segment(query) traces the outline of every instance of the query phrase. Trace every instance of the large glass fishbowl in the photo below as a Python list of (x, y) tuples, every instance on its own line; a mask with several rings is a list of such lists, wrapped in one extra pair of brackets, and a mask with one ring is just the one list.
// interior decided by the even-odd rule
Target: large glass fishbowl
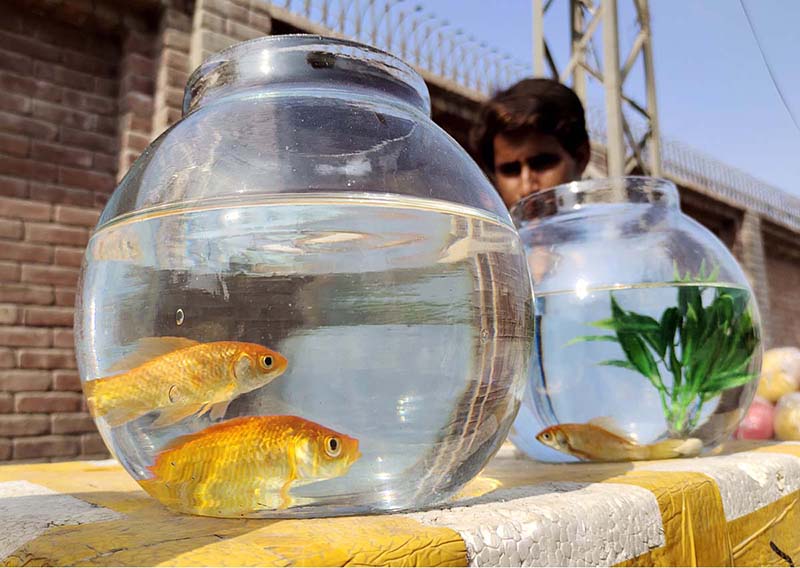
[(693, 457), (711, 449), (733, 434), (753, 398), (761, 365), (760, 318), (744, 272), (722, 242), (704, 227), (681, 212), (676, 187), (668, 181), (643, 176), (573, 182), (527, 197), (511, 210), (524, 243), (534, 284), (536, 332), (530, 376), (523, 403), (510, 435), (514, 444), (532, 458), (544, 461), (625, 461)]
[(147, 492), (175, 511), (218, 517), (300, 517), (405, 510), (443, 501), (476, 475), (504, 441), (518, 409), (527, 377), (533, 340), (531, 283), (523, 247), (504, 203), (466, 152), (430, 119), (430, 98), (423, 79), (403, 62), (383, 52), (356, 43), (313, 36), (279, 36), (244, 42), (208, 58), (186, 85), (183, 118), (151, 144), (126, 175), (105, 208), (85, 254), (76, 317), (76, 347), (87, 404), (110, 451)]

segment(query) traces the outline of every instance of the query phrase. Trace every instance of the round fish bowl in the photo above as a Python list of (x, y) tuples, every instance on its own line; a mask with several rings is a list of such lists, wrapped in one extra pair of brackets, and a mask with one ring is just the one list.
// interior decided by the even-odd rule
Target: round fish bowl
[(512, 211), (526, 249), (534, 285), (536, 330), (535, 351), (526, 395), (512, 431), (511, 440), (529, 456), (545, 461), (619, 461), (689, 457), (711, 449), (734, 432), (753, 398), (761, 365), (760, 317), (747, 279), (732, 255), (712, 233), (680, 211), (677, 189), (669, 182), (642, 176), (570, 183), (524, 199)]
[(104, 210), (85, 254), (76, 317), (76, 349), (87, 402), (106, 444), (128, 472), (152, 495), (176, 511), (223, 517), (285, 517), (338, 515), (411, 509), (444, 500), (476, 475), (504, 440), (516, 414), (527, 377), (533, 337), (530, 277), (518, 233), (496, 192), (462, 148), (430, 120), (430, 99), (422, 78), (400, 60), (364, 45), (314, 36), (280, 36), (244, 42), (210, 57), (191, 77), (186, 88), (183, 118), (151, 144), (123, 179)]

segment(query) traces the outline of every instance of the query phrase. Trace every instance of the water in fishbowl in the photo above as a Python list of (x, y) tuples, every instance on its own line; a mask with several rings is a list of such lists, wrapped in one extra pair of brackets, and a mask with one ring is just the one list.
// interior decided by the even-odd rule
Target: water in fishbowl
[(255, 201), (203, 202), (181, 209), (163, 208), (115, 221), (95, 233), (87, 249), (77, 320), (78, 362), (87, 398), (103, 438), (122, 464), (150, 494), (174, 510), (210, 516), (306, 516), (406, 509), (443, 500), (472, 478), (496, 451), (515, 416), (527, 377), (533, 338), (530, 282), (520, 241), (511, 226), (482, 211), (441, 201), (387, 195), (317, 194), (310, 196), (276, 195)]
[(574, 290), (536, 293), (537, 338), (529, 386), (510, 438), (527, 454), (544, 461), (619, 461), (689, 457), (717, 444), (735, 429), (754, 392), (761, 353), (749, 290), (735, 285), (708, 281), (683, 281), (627, 286), (592, 287), (579, 282)]

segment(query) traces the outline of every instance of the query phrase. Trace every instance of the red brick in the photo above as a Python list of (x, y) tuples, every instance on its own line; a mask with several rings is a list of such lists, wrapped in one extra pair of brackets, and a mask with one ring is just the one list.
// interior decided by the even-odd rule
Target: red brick
[(25, 226), (25, 240), (32, 242), (85, 246), (88, 241), (88, 230), (84, 228), (46, 223), (27, 222)]
[(70, 69), (52, 63), (37, 61), (34, 65), (34, 77), (59, 85), (82, 91), (92, 89), (94, 82), (94, 78), (91, 74), (83, 73), (74, 69)]
[[(56, 347), (71, 348), (75, 345), (74, 338), (74, 333), (72, 329), (63, 329), (57, 328), (53, 330), (53, 346)], [(68, 391), (73, 389), (64, 389)]]
[(0, 131), (19, 134), (26, 135), (39, 140), (54, 140), (58, 133), (58, 127), (48, 122), (4, 112), (0, 112)]
[(0, 304), (0, 324), (12, 325), (13, 324), (18, 323), (20, 316), (20, 308), (13, 304)]
[(97, 454), (108, 455), (108, 451), (100, 435), (96, 433), (89, 434), (81, 434), (81, 454)]
[(122, 93), (133, 92), (140, 92), (152, 96), (154, 89), (154, 82), (152, 78), (139, 75), (127, 74), (121, 81), (120, 86), (120, 90)]
[(35, 79), (29, 76), (22, 76), (6, 72), (0, 71), (0, 92), (10, 93), (14, 93), (28, 97), (56, 102), (61, 101), (63, 96), (63, 89), (60, 87), (45, 81)]
[(66, 127), (62, 127), (59, 139), (63, 144), (78, 146), (82, 148), (111, 155), (115, 155), (116, 151), (116, 139), (113, 137), (91, 132), (85, 132)]
[(29, 38), (28, 34), (24, 35), (11, 34), (4, 31), (0, 31), (0, 44), (4, 49), (30, 56), (34, 58), (50, 61), (58, 61), (59, 57), (59, 50), (50, 45), (44, 44)]
[(0, 391), (13, 392), (36, 391), (45, 391), (50, 389), (52, 381), (49, 371), (43, 370), (33, 370), (13, 369), (11, 370), (0, 371)]
[(17, 240), (21, 239), (24, 232), (22, 221), (15, 219), (0, 218), (0, 238), (4, 238), (13, 240)]
[(31, 199), (40, 200), (54, 203), (71, 204), (69, 205), (92, 207), (94, 202), (93, 192), (86, 189), (69, 188), (56, 185), (39, 183), (34, 182), (30, 184), (30, 195)]
[(19, 264), (15, 262), (0, 261), (0, 281), (9, 282), (19, 282), (21, 278), (21, 268)]
[(97, 121), (97, 117), (91, 114), (43, 101), (35, 100), (33, 103), (33, 110), (32, 115), (36, 118), (43, 119), (57, 124), (84, 130), (94, 128)]
[(152, 59), (140, 54), (135, 53), (131, 53), (126, 55), (122, 63), (123, 67), (123, 74), (128, 75), (132, 75), (146, 77), (152, 76), (154, 73), (156, 68)]
[(92, 152), (87, 150), (38, 142), (34, 141), (31, 154), (32, 158), (40, 161), (84, 168), (90, 168), (92, 164)]
[(30, 138), (5, 134), (0, 133), (0, 153), (16, 157), (26, 157), (29, 155), (30, 147)]
[(96, 153), (94, 154), (93, 169), (115, 175), (118, 167), (118, 162), (116, 157)]
[(54, 211), (54, 220), (65, 225), (73, 225), (92, 228), (96, 225), (101, 211), (94, 209), (81, 208), (61, 205), (56, 205)]
[(141, 54), (144, 56), (149, 56), (153, 54), (155, 39), (148, 33), (140, 33), (140, 31), (129, 29), (125, 38), (123, 48), (124, 52)]
[(53, 249), (51, 246), (13, 241), (0, 241), (0, 259), (8, 260), (34, 262), (41, 263), (50, 263), (53, 258)]
[(73, 351), (65, 349), (20, 349), (18, 355), (19, 367), (29, 369), (76, 369), (76, 363)]
[(168, 67), (179, 70), (179, 71), (188, 72), (189, 60), (187, 54), (173, 49), (166, 49), (162, 51), (161, 57), (162, 65)]
[(13, 458), (16, 460), (49, 456), (60, 457), (77, 455), (80, 449), (80, 445), (79, 440), (75, 437), (53, 435), (49, 436), (18, 438), (13, 440)]
[(74, 306), (76, 293), (75, 289), (65, 288), (56, 288), (55, 293), (55, 304), (59, 306)]
[(109, 97), (101, 96), (65, 89), (63, 96), (64, 105), (103, 115), (111, 115), (115, 113), (116, 109), (115, 100)]
[(79, 374), (75, 371), (61, 370), (53, 371), (53, 389), (59, 391), (70, 391), (81, 392), (82, 388)]
[(0, 369), (7, 369), (15, 367), (15, 361), (14, 352), (10, 349), (6, 347), (0, 347)]
[(162, 47), (170, 47), (188, 53), (190, 46), (190, 38), (189, 33), (180, 31), (175, 29), (167, 29), (162, 33), (161, 40)]
[(28, 282), (38, 284), (48, 284), (68, 286), (76, 286), (79, 273), (78, 269), (67, 267), (48, 266), (29, 264), (23, 264), (21, 278), (22, 282)]
[(230, 19), (226, 23), (226, 34), (238, 40), (245, 40), (254, 39), (259, 37), (263, 37), (265, 33), (245, 23), (241, 23)]
[(111, 135), (116, 135), (118, 123), (117, 117), (96, 116), (96, 123), (93, 130), (100, 134)]
[(58, 168), (54, 165), (35, 161), (33, 160), (0, 155), (0, 174), (51, 182), (58, 180)]
[(27, 220), (44, 221), (51, 219), (51, 212), (52, 208), (49, 204), (33, 202), (25, 200), (6, 198), (0, 198), (0, 214), (6, 217), (14, 217)]
[(59, 266), (81, 267), (82, 262), (84, 255), (84, 248), (62, 247), (57, 246), (55, 250), (54, 263)]
[(200, 27), (220, 33), (225, 33), (225, 19), (224, 17), (205, 10), (201, 10), (199, 15), (200, 19), (199, 23)]
[(23, 76), (31, 74), (33, 67), (33, 62), (31, 58), (24, 55), (1, 49), (0, 50), (0, 69), (10, 71)]
[(270, 34), (272, 26), (272, 20), (270, 16), (266, 14), (260, 14), (254, 10), (251, 9), (248, 16), (250, 25), (258, 30), (263, 34), (267, 35)]
[(102, 76), (112, 78), (116, 76), (116, 63), (112, 60), (107, 60), (89, 55), (85, 52), (79, 52), (63, 49), (61, 53), (60, 62), (67, 67), (96, 76)]
[(27, 180), (5, 176), (0, 176), (0, 199), (5, 197), (14, 198), (27, 198), (29, 195), (29, 184)]
[(0, 345), (16, 347), (46, 347), (50, 346), (52, 341), (50, 331), (46, 329), (36, 329), (27, 327), (15, 326), (0, 326)]
[(0, 436), (12, 437), (31, 436), (46, 434), (50, 431), (51, 420), (49, 416), (45, 414), (20, 414), (18, 415), (13, 414), (9, 415), (0, 415)]
[(84, 433), (97, 431), (92, 418), (88, 413), (56, 413), (51, 416), (51, 431), (55, 434)]
[(30, 326), (41, 326), (52, 327), (56, 326), (69, 327), (73, 326), (74, 310), (70, 307), (25, 307), (23, 310), (23, 324)]
[(116, 185), (116, 179), (111, 175), (103, 173), (76, 169), (64, 167), (60, 167), (60, 183), (67, 186), (102, 192), (112, 192)]
[(123, 135), (123, 143), (128, 148), (141, 153), (148, 147), (150, 141), (148, 136), (146, 136), (132, 132), (128, 132)]
[(5, 393), (0, 393), (0, 414), (5, 414), (13, 412), (13, 395)]
[[(33, 286), (26, 284), (8, 284), (0, 282), (0, 302), (10, 302), (28, 304), (49, 305), (53, 303), (54, 299), (54, 294), (52, 288), (48, 286)], [(0, 245), (0, 250), (2, 250), (2, 245)]]
[(173, 107), (177, 109), (182, 109), (183, 105), (184, 91), (180, 88), (166, 88), (165, 91), (165, 102), (167, 106)]
[(15, 395), (15, 408), (16, 412), (28, 413), (45, 412), (75, 412), (80, 408), (82, 395), (74, 392), (22, 392)]
[(140, 116), (147, 116), (151, 114), (153, 110), (153, 98), (148, 95), (136, 92), (127, 92), (120, 100), (120, 113), (133, 113)]
[(0, 439), (0, 460), (4, 461), (10, 459), (12, 455), (12, 444), (11, 440), (7, 439)]
[(33, 104), (31, 99), (29, 97), (17, 94), (13, 94), (9, 92), (0, 93), (0, 110), (18, 114), (28, 114), (31, 112)]
[(101, 96), (112, 97), (117, 95), (119, 88), (117, 81), (113, 79), (107, 79), (96, 77), (94, 80), (94, 92)]

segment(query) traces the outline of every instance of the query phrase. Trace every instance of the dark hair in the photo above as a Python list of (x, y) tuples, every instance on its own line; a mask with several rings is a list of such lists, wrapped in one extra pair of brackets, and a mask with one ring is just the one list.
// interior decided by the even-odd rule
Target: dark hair
[(554, 136), (562, 146), (576, 160), (581, 147), (589, 141), (585, 123), (585, 117), (583, 105), (573, 90), (552, 79), (535, 78), (522, 80), (508, 89), (497, 94), (483, 105), (477, 122), (471, 131), (470, 138), (473, 154), (487, 172), (494, 172), (494, 138), (499, 134), (519, 135), (529, 132)]

